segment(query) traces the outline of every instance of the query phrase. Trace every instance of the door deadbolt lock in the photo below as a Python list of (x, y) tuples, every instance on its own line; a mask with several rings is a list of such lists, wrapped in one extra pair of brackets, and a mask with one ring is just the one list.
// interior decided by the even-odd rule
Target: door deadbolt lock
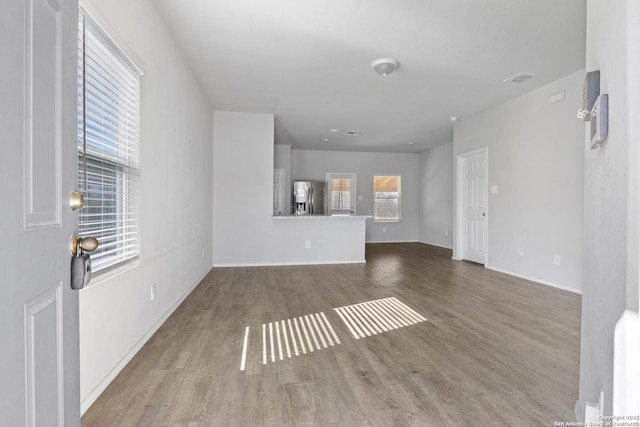
[(75, 256), (71, 256), (71, 282), (70, 280), (71, 289), (75, 290), (79, 290), (85, 287), (90, 282), (91, 276), (91, 260), (89, 254), (81, 254), (83, 255)]
[(70, 209), (73, 211), (79, 210), (79, 209), (83, 208), (84, 204), (84, 199), (83, 195), (77, 192), (73, 191), (70, 194), (70, 199), (69, 197), (70, 205)]
[(71, 265), (71, 280), (70, 285), (73, 290), (80, 290), (88, 284), (91, 278), (91, 261), (89, 253), (95, 250), (99, 245), (97, 238), (91, 237), (81, 238), (75, 232), (70, 239)]

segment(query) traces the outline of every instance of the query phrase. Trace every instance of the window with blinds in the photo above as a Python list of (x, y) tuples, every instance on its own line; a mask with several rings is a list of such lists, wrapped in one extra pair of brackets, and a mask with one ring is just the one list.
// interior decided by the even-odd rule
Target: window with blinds
[(94, 272), (118, 266), (138, 257), (139, 247), (138, 201), (139, 179), (138, 147), (139, 143), (139, 102), (140, 72), (86, 12), (81, 10), (79, 18), (78, 105), (78, 139), (79, 167), (78, 186), (84, 197), (84, 208), (79, 211), (79, 233), (81, 237), (92, 236), (98, 239), (100, 246), (92, 255), (92, 268)]
[(401, 220), (400, 209), (401, 205), (400, 200), (400, 187), (401, 177), (397, 175), (375, 175), (373, 184), (374, 192), (374, 221), (382, 221), (396, 222)]

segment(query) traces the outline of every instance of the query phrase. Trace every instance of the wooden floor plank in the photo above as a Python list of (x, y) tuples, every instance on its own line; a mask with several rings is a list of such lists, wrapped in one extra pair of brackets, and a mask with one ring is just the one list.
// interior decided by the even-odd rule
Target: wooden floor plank
[[(574, 420), (573, 408), (578, 392), (581, 296), (486, 269), (476, 264), (451, 260), (450, 250), (415, 243), (367, 245), (366, 264), (347, 265), (235, 268), (215, 268), (170, 317), (82, 417), (83, 426), (219, 426), (385, 425), (416, 426), (553, 425), (554, 421)], [(390, 297), (394, 297), (428, 320), (355, 340), (333, 308)], [(287, 357), (281, 321), (323, 312), (339, 338), (340, 344), (323, 346), (318, 330), (313, 352), (293, 354), (293, 343), (289, 341), (291, 357)], [(263, 364), (262, 324), (273, 324), (276, 359)], [(246, 327), (251, 328), (246, 353), (246, 370), (239, 369)], [(279, 357), (275, 321), (279, 324), (283, 361)]]

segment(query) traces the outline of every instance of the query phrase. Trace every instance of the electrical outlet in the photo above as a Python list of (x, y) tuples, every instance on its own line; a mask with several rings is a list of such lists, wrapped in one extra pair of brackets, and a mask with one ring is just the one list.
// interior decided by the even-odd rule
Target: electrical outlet
[(153, 301), (156, 299), (156, 285), (154, 284), (153, 283), (150, 287), (150, 300)]
[(518, 255), (522, 257), (523, 255), (524, 257), (524, 250), (523, 248), (519, 248), (518, 251)]
[(449, 231), (447, 230), (444, 231), (444, 236), (447, 237), (448, 237), (449, 233)]
[(382, 230), (383, 233), (386, 233), (387, 232), (387, 228), (385, 227), (383, 227)]
[(309, 241), (305, 241), (305, 248), (308, 249), (311, 247), (311, 242)]
[(202, 248), (202, 258), (206, 257), (205, 256), (205, 250), (206, 249)]
[(561, 265), (561, 256), (559, 255), (554, 255), (554, 265)]

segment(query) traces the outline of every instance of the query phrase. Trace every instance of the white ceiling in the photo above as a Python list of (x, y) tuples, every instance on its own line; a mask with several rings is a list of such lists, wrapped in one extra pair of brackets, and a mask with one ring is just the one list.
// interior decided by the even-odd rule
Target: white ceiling
[[(453, 140), (451, 115), (462, 120), (583, 68), (585, 63), (586, 0), (153, 0), (173, 33), (177, 43), (201, 84), (212, 107), (217, 110), (274, 113), (276, 118), (276, 144), (290, 144), (294, 148), (363, 151), (418, 152)], [(391, 57), (400, 61), (400, 67), (386, 78), (378, 75), (371, 69), (371, 61), (381, 57)], [(505, 79), (519, 72), (534, 73), (536, 77), (524, 83), (502, 83)], [(345, 132), (354, 129), (365, 131), (360, 137), (345, 136)]]

